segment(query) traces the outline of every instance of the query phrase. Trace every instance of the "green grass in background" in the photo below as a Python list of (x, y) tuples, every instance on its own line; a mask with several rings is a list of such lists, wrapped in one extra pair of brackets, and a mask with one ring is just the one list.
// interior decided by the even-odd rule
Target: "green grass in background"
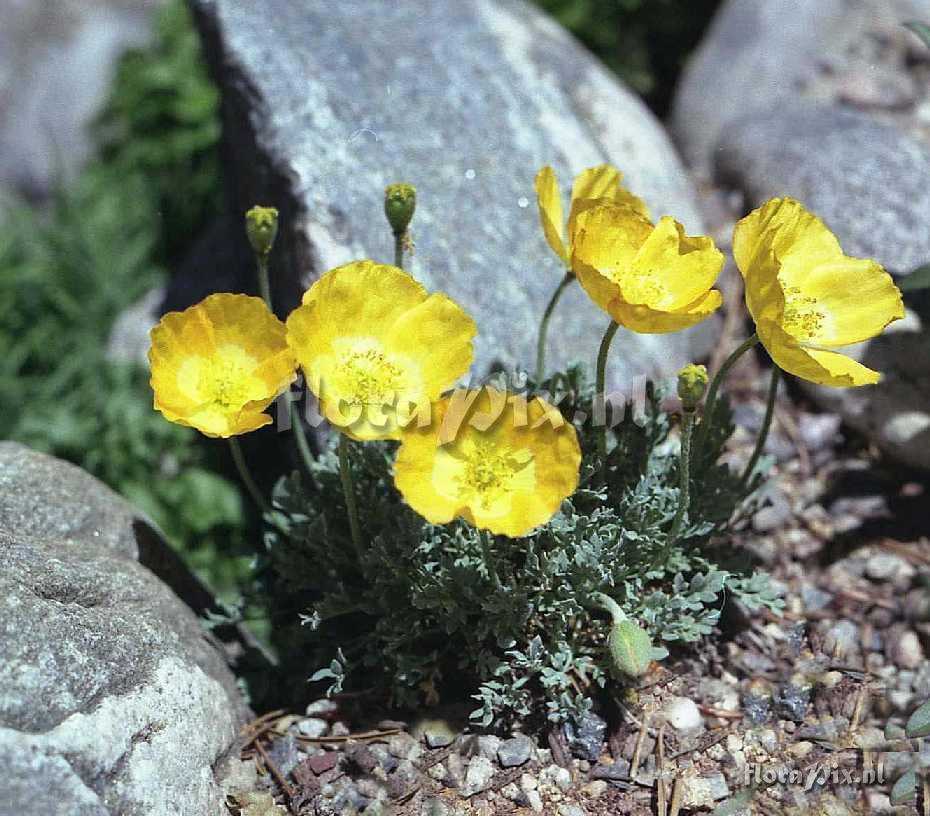
[(163, 9), (152, 46), (125, 55), (98, 127), (101, 145), (99, 157), (40, 210), (16, 201), (3, 201), (0, 229), (0, 436), (75, 462), (115, 488), (152, 517), (193, 568), (231, 601), (249, 576), (250, 546), (243, 500), (236, 484), (221, 475), (226, 452), (191, 430), (168, 423), (154, 411), (145, 366), (108, 360), (105, 349), (113, 322), (120, 313), (167, 277), (165, 265), (185, 252), (219, 206), (219, 96), (202, 66), (198, 41), (183, 3), (176, 0)]
[(678, 77), (686, 59), (699, 42), (721, 0), (533, 0), (536, 4), (549, 13), (572, 33), (622, 79), (638, 92), (660, 117), (667, 113)]

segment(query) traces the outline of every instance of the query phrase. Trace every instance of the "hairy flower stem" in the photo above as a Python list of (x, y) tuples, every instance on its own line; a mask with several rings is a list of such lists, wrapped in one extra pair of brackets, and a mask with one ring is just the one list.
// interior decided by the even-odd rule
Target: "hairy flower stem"
[(562, 295), (574, 278), (574, 274), (569, 270), (558, 285), (546, 307), (540, 323), (537, 346), (536, 369), (535, 383), (539, 389), (545, 375), (545, 357), (547, 336), (550, 319)]
[(403, 270), (404, 268), (404, 245), (406, 237), (406, 232), (394, 232), (394, 265)]
[[(312, 478), (312, 467), (314, 459), (306, 434), (304, 427), (295, 402), (287, 392), (288, 409), (291, 428), (294, 433), (300, 458), (307, 473)], [(271, 292), (269, 272), (268, 255), (256, 252), (255, 256), (258, 273), (258, 279), (261, 296), (270, 311), (274, 312)]]
[(605, 385), (606, 379), (606, 363), (611, 343), (619, 327), (617, 322), (611, 321), (602, 339), (598, 354), (596, 368), (596, 380), (595, 405), (599, 407), (599, 411), (595, 409), (595, 420), (602, 420), (603, 424), (597, 429), (597, 446), (602, 462), (606, 460), (607, 452), (607, 426)]
[(358, 555), (364, 554), (362, 539), (353, 481), (349, 461), (349, 438), (344, 434), (340, 434), (338, 453), (340, 472), (340, 477), (345, 499), (352, 541)]
[(780, 375), (780, 370), (777, 366), (773, 366), (769, 388), (765, 413), (753, 453), (740, 479), (740, 487), (744, 488), (748, 484), (766, 444), (774, 414), (774, 410)]
[(241, 479), (255, 504), (260, 508), (263, 513), (267, 513), (271, 512), (271, 507), (262, 494), (250, 473), (237, 437), (233, 436), (228, 439), (233, 459)]
[(269, 272), (268, 254), (256, 254), (256, 259), (258, 271), (258, 276), (259, 288), (261, 296), (270, 310), (273, 311)]
[(591, 594), (591, 600), (599, 607), (611, 614), (614, 622), (620, 622), (626, 620), (627, 616), (619, 605), (614, 599), (602, 592), (595, 592)]
[(677, 511), (668, 535), (663, 554), (667, 556), (671, 548), (678, 541), (690, 504), (691, 446), (695, 415), (694, 411), (685, 410), (683, 414), (679, 474), (679, 498)]
[(705, 403), (704, 414), (696, 434), (693, 447), (693, 460), (700, 462), (703, 447), (706, 442), (707, 435), (712, 425), (716, 404), (717, 393), (723, 381), (740, 357), (759, 342), (758, 336), (754, 333), (728, 357), (715, 375), (710, 385)]

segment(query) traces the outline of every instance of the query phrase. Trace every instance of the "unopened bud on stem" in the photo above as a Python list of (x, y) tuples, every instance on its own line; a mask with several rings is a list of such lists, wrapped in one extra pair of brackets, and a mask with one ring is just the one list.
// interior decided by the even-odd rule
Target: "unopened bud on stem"
[(401, 236), (405, 234), (414, 215), (416, 204), (416, 190), (412, 185), (404, 183), (396, 183), (387, 186), (385, 190), (385, 214), (395, 236)]
[(679, 371), (677, 386), (678, 395), (682, 402), (683, 408), (687, 411), (694, 411), (707, 390), (708, 376), (706, 367), (702, 365), (688, 364)]
[(272, 207), (255, 206), (246, 213), (246, 232), (251, 246), (256, 255), (264, 258), (270, 254), (276, 238), (278, 227), (278, 210)]

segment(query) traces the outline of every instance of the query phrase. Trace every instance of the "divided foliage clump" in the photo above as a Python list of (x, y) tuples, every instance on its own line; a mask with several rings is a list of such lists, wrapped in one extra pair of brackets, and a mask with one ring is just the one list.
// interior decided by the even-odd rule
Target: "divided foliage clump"
[[(634, 416), (631, 404), (614, 430), (616, 441), (604, 477), (593, 455), (582, 463), (581, 487), (552, 520), (524, 539), (495, 536), (461, 521), (433, 527), (404, 504), (394, 487), (390, 470), (395, 443), (382, 442), (353, 447), (351, 464), (359, 506), (371, 544), (361, 557), (353, 549), (334, 450), (318, 459), (311, 482), (298, 471), (278, 482), (273, 523), (267, 534), (266, 576), (286, 678), (324, 681), (330, 692), (372, 690), (387, 704), (406, 707), (470, 696), (476, 700), (472, 718), (484, 726), (525, 719), (560, 721), (585, 711), (613, 670), (606, 644), (611, 621), (591, 599), (599, 591), (613, 597), (629, 617), (642, 623), (655, 643), (693, 642), (712, 632), (727, 593), (751, 607), (780, 605), (765, 576), (733, 573), (711, 561), (704, 548), (713, 534), (724, 530), (737, 505), (758, 486), (761, 475), (746, 487), (728, 466), (715, 464), (734, 427), (723, 405), (693, 481), (690, 521), (677, 545), (664, 546), (678, 503), (679, 458), (659, 392), (649, 389), (645, 410)], [(553, 397), (567, 416), (591, 415), (592, 389), (578, 369), (560, 378), (565, 388)], [(580, 424), (583, 450), (594, 451), (591, 429)]]

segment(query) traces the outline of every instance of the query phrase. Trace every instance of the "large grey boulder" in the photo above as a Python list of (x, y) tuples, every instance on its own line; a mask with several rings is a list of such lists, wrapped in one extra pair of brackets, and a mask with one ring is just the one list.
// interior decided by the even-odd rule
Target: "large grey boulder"
[(893, 272), (906, 273), (930, 259), (930, 143), (918, 140), (903, 130), (860, 111), (821, 104), (799, 102), (783, 105), (735, 121), (721, 137), (715, 163), (718, 182), (742, 189), (752, 207), (776, 196), (789, 195), (797, 198), (823, 219), (839, 238), (845, 252), (853, 256), (875, 258)]
[[(256, 202), (280, 208), (284, 227), (274, 264), (279, 312), (285, 314), (306, 286), (330, 267), (358, 258), (392, 259), (392, 237), (383, 216), (383, 188), (392, 181), (409, 181), (418, 187), (413, 271), (429, 288), (445, 291), (460, 302), (479, 323), (475, 372), (482, 376), (490, 364), (533, 366), (537, 320), (562, 274), (539, 229), (533, 182), (537, 169), (551, 163), (567, 189), (575, 171), (609, 160), (624, 171), (629, 186), (648, 201), (655, 215), (674, 214), (692, 233), (703, 229), (690, 182), (662, 127), (644, 106), (554, 22), (519, 0), (417, 0), (401, 3), (355, 0), (332, 3), (296, 3), (289, 0), (243, 3), (236, 0), (192, 0), (224, 98), (224, 125), (233, 204), (239, 214)], [(678, 335), (617, 337), (612, 364), (613, 382), (627, 385), (636, 374), (670, 374), (686, 360), (706, 354), (717, 336), (713, 322)], [(608, 319), (575, 287), (559, 307), (551, 329), (550, 367), (579, 359), (591, 364)]]
[(127, 503), (80, 469), (13, 443), (0, 443), (0, 655), (0, 766), (0, 816), (50, 813), (217, 816), (227, 813), (214, 769), (234, 750), (238, 731), (247, 713), (220, 645), (205, 633), (194, 613), (136, 557), (154, 544), (140, 541), (145, 521)]
[(923, 86), (922, 47), (915, 36), (901, 26), (904, 21), (929, 18), (927, 0), (725, 0), (698, 50), (691, 56), (676, 93), (671, 118), (672, 130), (688, 164), (709, 177), (718, 143), (730, 125), (755, 111), (769, 112), (800, 97), (815, 101), (837, 101), (870, 109), (878, 115), (896, 116), (915, 110), (927, 94)]
[(0, 30), (0, 187), (9, 186), (36, 198), (47, 195), (60, 174), (69, 175), (89, 155), (91, 144), (86, 128), (104, 100), (118, 56), (127, 48), (144, 44), (151, 35), (151, 14), (162, 0), (7, 0), (3, 3)]

